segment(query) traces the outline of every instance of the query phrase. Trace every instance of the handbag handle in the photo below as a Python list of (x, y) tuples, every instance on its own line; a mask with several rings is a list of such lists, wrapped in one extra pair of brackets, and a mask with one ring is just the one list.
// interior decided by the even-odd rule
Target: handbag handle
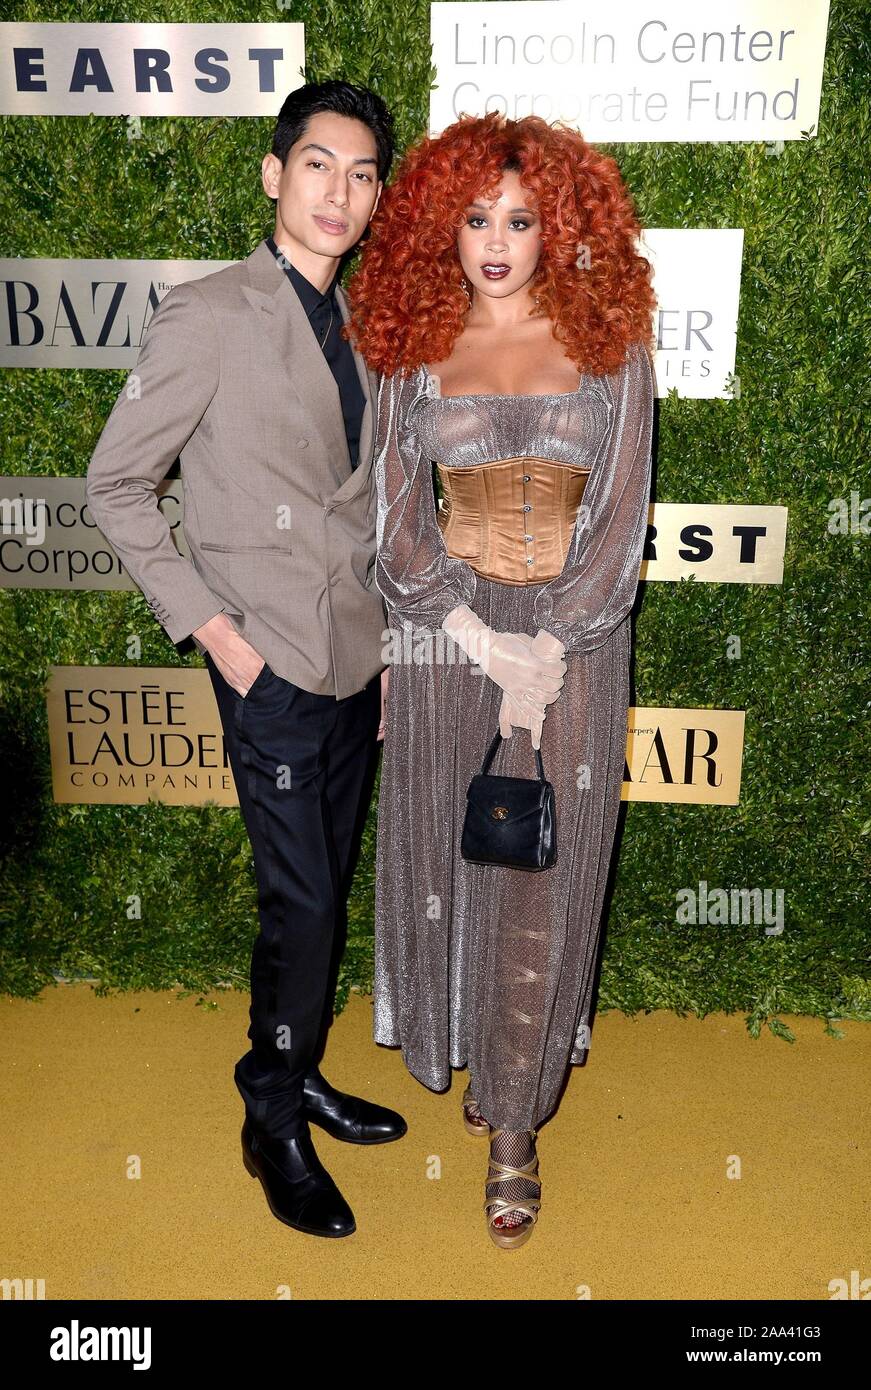
[[(486, 774), (492, 762), (502, 738), (501, 731), (498, 728), (485, 756), (481, 770), (482, 774)], [(540, 749), (536, 748), (534, 751), (539, 779), (543, 782), (546, 781), (542, 758)]]

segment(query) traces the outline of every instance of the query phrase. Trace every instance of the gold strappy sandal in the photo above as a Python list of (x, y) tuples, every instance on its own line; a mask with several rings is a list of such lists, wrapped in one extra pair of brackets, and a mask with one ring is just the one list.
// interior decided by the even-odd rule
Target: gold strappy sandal
[[(521, 1199), (485, 1198), (484, 1206), (490, 1237), (497, 1246), (504, 1249), (514, 1249), (524, 1244), (531, 1236), (541, 1204), (540, 1195)], [(519, 1177), (537, 1185), (540, 1193), (542, 1184), (538, 1175), (538, 1153), (521, 1169), (496, 1161), (490, 1153), (487, 1185)], [(513, 1227), (494, 1227), (494, 1220), (512, 1211), (524, 1212), (526, 1220)], [(494, 1128), (491, 1132), (491, 1139), (505, 1131)], [(535, 1142), (535, 1131), (530, 1131), (533, 1135)]]
[(476, 1137), (489, 1136), (490, 1130), (489, 1124), (480, 1113), (471, 1085), (466, 1086), (462, 1099), (462, 1110), (464, 1127), (469, 1134)]

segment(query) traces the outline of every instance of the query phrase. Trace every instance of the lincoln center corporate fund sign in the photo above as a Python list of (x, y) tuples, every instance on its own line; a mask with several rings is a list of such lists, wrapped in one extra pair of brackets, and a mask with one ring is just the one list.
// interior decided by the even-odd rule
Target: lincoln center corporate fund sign
[(473, 3), (436, 3), (431, 6), (431, 34), (437, 78), (430, 100), (430, 134), (437, 134), (464, 113), (480, 115), (497, 110), (514, 119), (534, 113), (549, 122), (562, 120), (578, 128), (592, 142), (624, 142), (797, 140), (817, 128), (829, 6), (828, 0), (740, 0), (703, 5), (696, 0), (670, 0), (662, 6), (647, 0), (623, 0), (605, 7), (596, 0), (477, 0)]

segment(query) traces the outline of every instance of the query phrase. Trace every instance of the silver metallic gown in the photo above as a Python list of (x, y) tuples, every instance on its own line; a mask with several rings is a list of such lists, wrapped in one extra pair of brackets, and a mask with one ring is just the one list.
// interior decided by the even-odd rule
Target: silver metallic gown
[[(575, 392), (540, 396), (442, 396), (426, 369), (381, 381), (375, 463), (378, 498), (376, 574), (396, 644), (391, 671), (377, 823), (374, 1039), (379, 1044), (400, 1046), (409, 1071), (431, 1090), (448, 1088), (451, 1067), (465, 1067), (482, 1112), (492, 1125), (514, 1130), (536, 1127), (553, 1112), (568, 1064), (584, 1060), (605, 887), (620, 801), (627, 733), (631, 613), (642, 557), (650, 489), (653, 376), (648, 353), (636, 342), (617, 373), (583, 376)], [(538, 872), (468, 863), (459, 854), (467, 789), (497, 728), (502, 691), (439, 630), (443, 617), (464, 601), (493, 629), (534, 634), (542, 626), (566, 644), (567, 671), (560, 698), (548, 708), (540, 743), (545, 773), (555, 788), (558, 858), (550, 869)], [(561, 573), (546, 582), (500, 583), (448, 553), (437, 516), (431, 463), (460, 469), (523, 456), (591, 469), (583, 500), (589, 511), (573, 529)], [(517, 729), (499, 748), (491, 773), (536, 777), (529, 731)]]

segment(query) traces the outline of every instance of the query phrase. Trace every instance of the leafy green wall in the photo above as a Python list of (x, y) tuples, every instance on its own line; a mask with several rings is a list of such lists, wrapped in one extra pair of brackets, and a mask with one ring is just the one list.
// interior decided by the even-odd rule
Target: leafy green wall
[[(599, 1008), (746, 1011), (753, 1032), (766, 1023), (787, 1037), (779, 1013), (871, 1019), (866, 930), (869, 810), (861, 805), (868, 755), (861, 718), (867, 699), (868, 536), (829, 533), (829, 500), (868, 492), (869, 326), (866, 262), (869, 34), (864, 8), (834, 0), (830, 22), (819, 136), (770, 152), (763, 143), (613, 145), (646, 226), (746, 229), (734, 402), (667, 399), (659, 404), (655, 498), (663, 502), (781, 504), (790, 510), (783, 586), (654, 583), (646, 586), (636, 629), (636, 703), (747, 710), (742, 790), (737, 808), (629, 803), (616, 872), (599, 998)], [(51, 664), (125, 664), (128, 635), (140, 634), (143, 665), (198, 664), (196, 651), (176, 653), (138, 594), (5, 592), (0, 597), (3, 661), (0, 765), (12, 790), (3, 817), (1, 988), (31, 996), (58, 974), (99, 978), (103, 988), (246, 986), (256, 901), (249, 849), (237, 810), (57, 805), (52, 802), (44, 700), (46, 672)], [(125, 118), (0, 118), (0, 193), (6, 253), (25, 257), (242, 258), (273, 225), (258, 175), (273, 123), (267, 119), (143, 118), (140, 139), (129, 139)], [(287, 7), (230, 0), (144, 4), (11, 4), (4, 19), (41, 21), (305, 22), (309, 81), (336, 75), (377, 88), (396, 112), (401, 149), (426, 129), (430, 75), (428, 3), (419, 0), (312, 0)], [(11, 370), (0, 373), (2, 473), (82, 475), (126, 372)], [(676, 892), (703, 880), (713, 887), (784, 888), (786, 929), (777, 937), (758, 926), (676, 926)], [(340, 982), (340, 1006), (351, 983), (371, 987), (374, 801), (350, 908), (349, 945)], [(134, 892), (142, 897), (142, 919), (128, 921), (125, 900)], [(742, 658), (728, 659), (727, 643), (740, 636)]]

